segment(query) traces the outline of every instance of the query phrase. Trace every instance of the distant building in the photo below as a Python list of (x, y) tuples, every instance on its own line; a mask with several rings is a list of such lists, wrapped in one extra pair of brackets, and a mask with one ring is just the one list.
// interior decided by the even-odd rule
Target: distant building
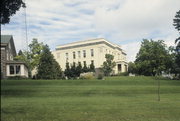
[(104, 61), (106, 61), (105, 56), (106, 54), (110, 54), (114, 56), (114, 60), (116, 63), (116, 65), (113, 73), (115, 74), (123, 72), (126, 72), (127, 70), (128, 65), (126, 59), (126, 54), (119, 45), (113, 44), (106, 40), (102, 38), (98, 38), (100, 39), (93, 39), (84, 41), (80, 41), (63, 45), (57, 46), (55, 51), (52, 52), (56, 60), (60, 65), (63, 71), (64, 71), (66, 67), (66, 63), (69, 62), (71, 65), (74, 61), (76, 63), (81, 62), (82, 66), (83, 66), (85, 62), (88, 66), (92, 63), (94, 63), (96, 69), (100, 68), (103, 64)]
[(28, 71), (27, 67), (25, 63), (21, 61), (14, 61), (14, 57), (17, 55), (16, 52), (16, 51), (12, 35), (1, 35), (1, 78), (4, 78), (16, 76), (28, 77)]

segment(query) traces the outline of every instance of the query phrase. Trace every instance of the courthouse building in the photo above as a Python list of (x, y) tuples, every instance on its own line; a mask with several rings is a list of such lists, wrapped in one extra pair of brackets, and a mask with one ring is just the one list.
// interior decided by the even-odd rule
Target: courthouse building
[(85, 62), (88, 67), (91, 63), (94, 63), (95, 68), (97, 69), (101, 67), (102, 67), (104, 61), (106, 61), (105, 56), (107, 54), (111, 54), (114, 56), (114, 60), (116, 63), (116, 65), (113, 72), (115, 74), (123, 72), (126, 72), (127, 70), (128, 64), (127, 66), (126, 54), (119, 45), (113, 44), (103, 38), (97, 38), (99, 39), (94, 39), (82, 41), (75, 42), (63, 45), (60, 45), (56, 47), (55, 51), (52, 52), (57, 62), (58, 62), (62, 69), (64, 71), (66, 67), (66, 63), (69, 62), (71, 65), (74, 61), (76, 63), (81, 62), (82, 66), (83, 66)]

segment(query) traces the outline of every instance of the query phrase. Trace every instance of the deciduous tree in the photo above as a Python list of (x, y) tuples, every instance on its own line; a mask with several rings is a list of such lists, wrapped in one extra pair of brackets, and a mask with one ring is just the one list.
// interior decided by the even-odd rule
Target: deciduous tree
[(113, 70), (114, 66), (115, 68), (116, 63), (113, 61), (114, 57), (114, 56), (110, 54), (106, 54), (105, 56), (106, 60), (107, 61), (103, 62), (102, 69), (104, 73), (105, 76), (109, 76)]

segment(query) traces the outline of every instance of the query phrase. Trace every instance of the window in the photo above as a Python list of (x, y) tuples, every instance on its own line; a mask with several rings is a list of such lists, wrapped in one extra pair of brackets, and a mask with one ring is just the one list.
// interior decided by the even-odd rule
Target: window
[(86, 58), (86, 50), (83, 50), (83, 57)]
[(20, 74), (21, 71), (19, 70), (21, 69), (20, 66), (21, 65), (11, 65), (9, 66), (10, 70), (10, 73), (11, 75), (16, 74)]
[(76, 57), (75, 52), (73, 52), (73, 59), (77, 58)]
[(17, 65), (16, 68), (16, 74), (20, 74), (20, 65)]
[(81, 54), (79, 50), (78, 53), (78, 58), (81, 58)]
[(91, 49), (91, 57), (95, 56), (94, 55), (94, 51), (95, 50)]
[(68, 53), (66, 53), (66, 61), (68, 61)]
[(12, 65), (10, 65), (10, 74), (14, 74), (15, 73), (14, 70), (14, 66)]

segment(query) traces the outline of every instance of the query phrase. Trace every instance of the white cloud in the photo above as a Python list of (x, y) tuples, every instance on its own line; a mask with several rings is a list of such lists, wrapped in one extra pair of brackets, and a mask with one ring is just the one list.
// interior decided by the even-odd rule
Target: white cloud
[[(173, 41), (178, 35), (172, 24), (175, 14), (180, 8), (180, 0), (97, 0), (58, 0), (31, 0), (27, 2), (27, 10), (28, 39), (29, 43), (33, 38), (38, 38), (39, 41), (49, 45), (53, 49), (58, 45), (71, 42), (73, 41), (82, 40), (89, 38), (103, 37), (116, 44), (121, 44), (123, 48), (127, 51), (129, 61), (134, 60), (136, 53), (139, 48), (140, 42), (143, 38), (152, 39), (164, 39), (168, 45), (173, 45)], [(11, 17), (11, 21), (9, 25), (2, 26), (2, 34), (13, 34), (17, 50), (24, 48), (25, 42), (25, 32), (24, 15), (24, 11), (22, 8), (17, 14)]]

